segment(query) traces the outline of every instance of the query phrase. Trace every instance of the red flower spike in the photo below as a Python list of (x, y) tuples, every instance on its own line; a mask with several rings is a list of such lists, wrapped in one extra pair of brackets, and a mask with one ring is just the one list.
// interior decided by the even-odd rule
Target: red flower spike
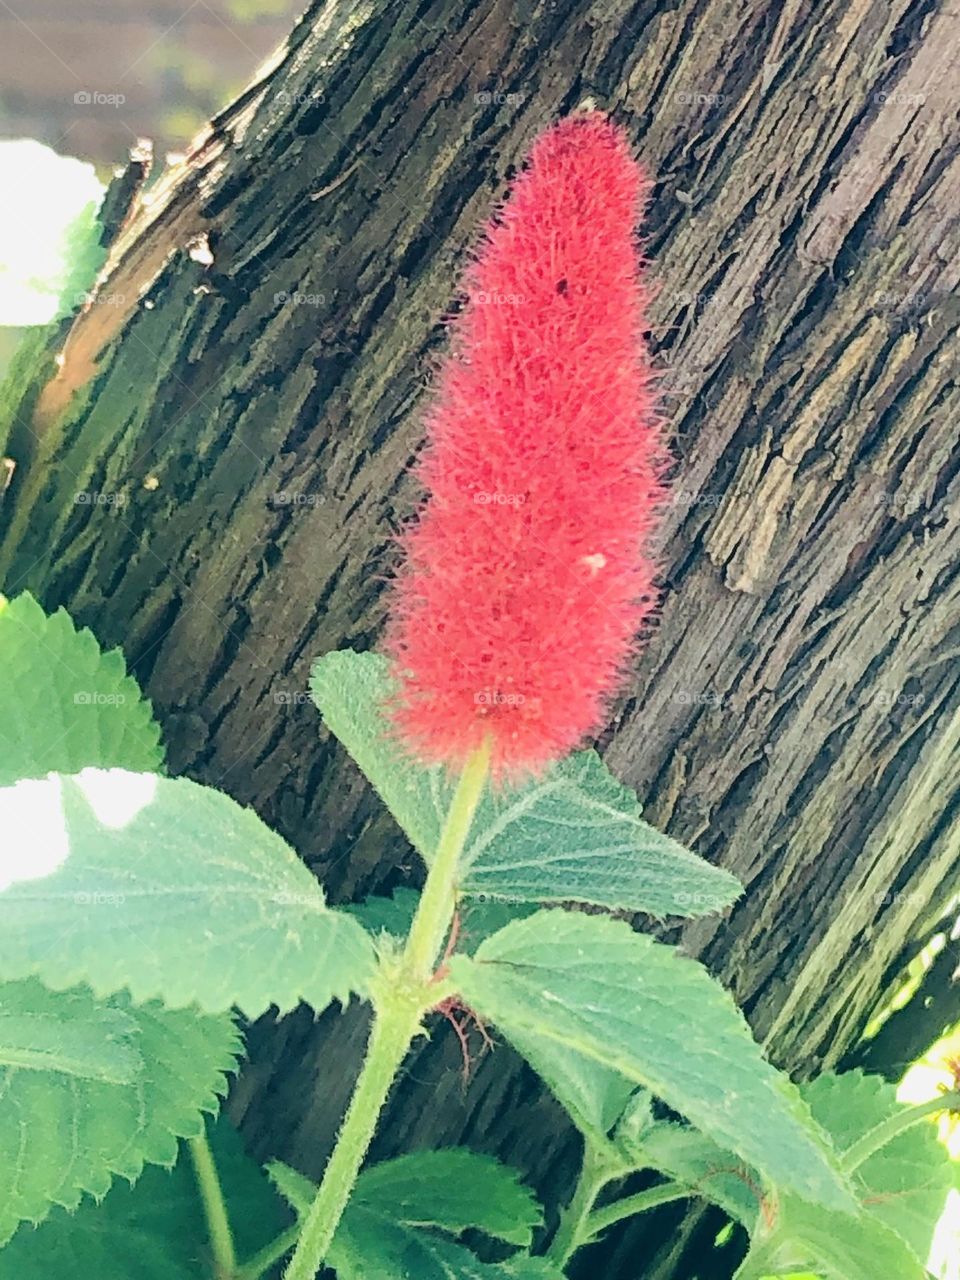
[(392, 614), (385, 640), (399, 688), (393, 715), (398, 731), (422, 761), (459, 767), (489, 733), (494, 777), (502, 780), (537, 772), (602, 727), (640, 626), (653, 607), (655, 567), (646, 548), (663, 496), (660, 430), (643, 336), (647, 293), (637, 275), (641, 262), (633, 230), (650, 188), (620, 129), (594, 112), (569, 117), (541, 135), (498, 218), (492, 222), (466, 275), (466, 304), (452, 324), (452, 351), (442, 368), (418, 475), (430, 496), (418, 519), (400, 538), (407, 558), (392, 589)]

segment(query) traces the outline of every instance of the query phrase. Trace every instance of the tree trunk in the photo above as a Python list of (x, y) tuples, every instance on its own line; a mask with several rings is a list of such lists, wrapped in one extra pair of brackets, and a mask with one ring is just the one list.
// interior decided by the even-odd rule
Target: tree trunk
[[(390, 535), (416, 499), (405, 471), (421, 437), (422, 392), (465, 250), (537, 131), (590, 99), (625, 123), (657, 182), (646, 230), (659, 288), (653, 316), (678, 473), (663, 545), (665, 593), (660, 617), (604, 746), (610, 767), (641, 793), (651, 820), (742, 877), (748, 892), (728, 916), (687, 926), (682, 941), (729, 985), (777, 1062), (801, 1073), (835, 1063), (854, 1046), (879, 993), (956, 880), (960, 764), (958, 699), (957, 254), (960, 181), (956, 20), (945, 0), (718, 0), (473, 1), (316, 2), (271, 65), (137, 208), (117, 235), (99, 298), (74, 320), (56, 379), (26, 392), (8, 449), (19, 465), (3, 509), (2, 583), (73, 611), (106, 644), (121, 644), (163, 722), (171, 766), (249, 803), (300, 850), (338, 901), (415, 878), (412, 855), (304, 696), (311, 659), (330, 648), (376, 642)], [(464, 1091), (455, 1036), (441, 1033), (411, 1061), (376, 1150), (462, 1141), (499, 1152), (553, 1197), (568, 1185), (577, 1143), (556, 1107), (505, 1049), (483, 1058)], [(315, 1020), (306, 1012), (251, 1030), (252, 1059), (231, 1100), (254, 1149), (319, 1172), (356, 1068), (365, 1022), (357, 1009)], [(610, 1234), (602, 1274), (627, 1279), (655, 1274), (648, 1237), (633, 1227)], [(658, 1273), (681, 1280), (695, 1263)]]

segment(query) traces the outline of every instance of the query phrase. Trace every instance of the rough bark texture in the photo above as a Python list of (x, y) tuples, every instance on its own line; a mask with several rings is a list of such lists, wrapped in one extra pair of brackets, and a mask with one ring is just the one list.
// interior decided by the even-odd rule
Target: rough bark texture
[[(538, 129), (590, 97), (626, 123), (658, 181), (647, 232), (660, 288), (654, 315), (678, 466), (664, 550), (665, 602), (626, 702), (604, 741), (609, 765), (642, 793), (651, 819), (742, 877), (748, 893), (731, 915), (687, 928), (683, 940), (729, 984), (777, 1061), (805, 1073), (850, 1051), (876, 999), (928, 916), (955, 885), (960, 780), (957, 383), (958, 91), (956, 20), (945, 0), (705, 0), (512, 3), (396, 0), (390, 5), (315, 3), (264, 77), (222, 117), (117, 239), (102, 299), (76, 320), (57, 381), (26, 400), (9, 449), (18, 462), (1, 570), (7, 594), (26, 586), (122, 646), (159, 710), (173, 767), (230, 791), (291, 839), (339, 899), (409, 879), (412, 858), (303, 696), (312, 656), (334, 647), (375, 643), (390, 532), (416, 498), (403, 474), (419, 440), (418, 407), (464, 248)], [(377, 1150), (462, 1140), (498, 1151), (554, 1196), (568, 1178), (577, 1144), (556, 1109), (504, 1050), (482, 1061), (464, 1094), (451, 1034), (413, 1058)], [(364, 1020), (357, 1010), (253, 1029), (253, 1058), (232, 1099), (252, 1146), (318, 1172), (357, 1064)], [(619, 1277), (706, 1275), (706, 1263), (655, 1264), (635, 1228), (615, 1234), (586, 1271)], [(74, 502), (78, 492), (125, 495), (123, 506)]]

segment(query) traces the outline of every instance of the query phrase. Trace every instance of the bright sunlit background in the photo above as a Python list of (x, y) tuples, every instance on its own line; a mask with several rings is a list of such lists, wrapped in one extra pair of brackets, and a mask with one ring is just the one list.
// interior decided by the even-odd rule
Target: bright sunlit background
[[(183, 148), (204, 122), (247, 83), (259, 65), (285, 37), (306, 0), (4, 0), (0, 8), (0, 142), (34, 140), (50, 149), (0, 147), (0, 371), (21, 336), (19, 326), (43, 323), (56, 311), (56, 297), (63, 273), (63, 229), (99, 191), (141, 136), (153, 140), (158, 165), (166, 153)], [(56, 155), (85, 162), (85, 166), (56, 164)]]

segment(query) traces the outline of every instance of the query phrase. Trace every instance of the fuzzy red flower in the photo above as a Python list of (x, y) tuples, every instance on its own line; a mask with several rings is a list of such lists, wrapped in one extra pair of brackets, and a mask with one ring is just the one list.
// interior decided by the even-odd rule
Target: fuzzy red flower
[(647, 553), (648, 536), (663, 498), (659, 426), (643, 338), (645, 301), (634, 229), (649, 188), (623, 133), (597, 112), (569, 117), (540, 136), (500, 215), (490, 225), (466, 276), (466, 304), (452, 324), (452, 353), (443, 366), (418, 475), (430, 496), (417, 521), (401, 538), (407, 558), (394, 586), (386, 643), (398, 682), (396, 726), (421, 759), (459, 767), (489, 733), (494, 775), (501, 777), (537, 771), (602, 726), (637, 632), (654, 601), (655, 566)]

